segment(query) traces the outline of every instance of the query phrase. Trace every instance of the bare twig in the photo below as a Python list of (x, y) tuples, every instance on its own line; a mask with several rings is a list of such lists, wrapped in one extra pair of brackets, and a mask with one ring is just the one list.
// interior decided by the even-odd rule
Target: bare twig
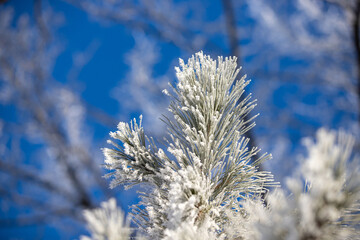
[[(234, 11), (233, 13), (234, 9), (232, 2), (232, 0), (222, 0), (224, 10), (225, 20), (230, 49), (230, 55), (233, 56), (237, 56), (237, 62), (238, 66), (241, 66), (241, 56), (237, 26)], [(250, 149), (251, 149), (256, 146), (256, 140), (254, 135), (251, 129), (245, 133), (246, 137), (250, 139), (249, 144)], [(245, 116), (245, 121), (249, 121), (249, 116)], [(262, 164), (258, 167), (262, 170)], [(244, 94), (242, 98), (246, 96)]]
[(353, 42), (355, 50), (356, 56), (357, 76), (357, 85), (358, 103), (358, 109), (359, 113), (358, 114), (358, 120), (360, 125), (360, 37), (359, 35), (360, 31), (359, 27), (360, 13), (360, 0), (356, 0), (356, 5), (353, 11), (354, 16), (353, 19), (352, 25), (353, 37)]

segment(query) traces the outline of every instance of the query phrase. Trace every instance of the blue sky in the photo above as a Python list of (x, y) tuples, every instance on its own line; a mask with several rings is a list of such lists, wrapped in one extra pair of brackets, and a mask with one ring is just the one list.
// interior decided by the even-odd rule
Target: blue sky
[[(112, 89), (126, 79), (129, 69), (125, 56), (131, 51), (135, 43), (132, 30), (122, 25), (99, 21), (88, 16), (88, 14), (64, 1), (53, 0), (44, 2), (44, 6), (50, 6), (55, 13), (63, 17), (64, 21), (54, 32), (54, 39), (61, 47), (62, 51), (56, 61), (53, 72), (54, 79), (64, 84), (69, 84), (75, 91), (80, 93), (85, 102), (107, 113), (117, 119), (122, 114), (120, 105), (111, 95)], [(0, 237), (7, 239), (64, 239), (77, 237), (60, 231), (51, 225), (45, 226), (39, 226), (35, 225), (27, 227), (6, 229), (0, 227)], [(181, 51), (170, 43), (159, 41), (159, 61), (154, 67), (152, 77), (163, 76), (179, 57), (186, 59), (190, 55)], [(276, 89), (272, 95), (272, 103), (262, 102), (260, 97), (259, 105), (275, 104), (277, 109), (289, 109), (288, 99), (300, 94), (298, 84), (287, 83)], [(112, 128), (103, 126), (88, 118), (87, 120), (95, 140), (100, 145), (98, 152), (101, 158), (100, 147), (105, 146), (109, 131), (115, 130), (115, 124)], [(76, 76), (76, 81), (72, 82), (69, 76), (73, 68), (73, 54), (82, 52), (90, 52), (91, 56), (89, 60)], [(4, 5), (14, 8), (16, 17), (25, 13), (32, 16), (33, 1), (15, 0), (10, 0)], [(312, 63), (305, 59), (288, 57), (284, 57), (279, 60), (280, 69), (290, 69), (303, 68)], [(210, 21), (218, 17), (222, 7), (219, 1), (204, 1), (203, 4), (207, 6), (205, 18)], [(119, 203), (124, 210), (128, 210), (127, 206), (133, 202), (135, 198), (134, 191), (124, 193), (120, 188), (113, 190), (121, 193)], [(314, 89), (305, 96), (299, 96), (305, 104), (316, 105), (317, 101), (323, 94), (318, 88)], [(289, 134), (293, 149), (297, 148), (301, 137), (302, 129), (293, 128)], [(291, 115), (294, 120), (315, 128), (321, 127), (318, 122), (300, 115)], [(254, 68), (253, 58), (261, 56), (262, 51), (255, 51), (254, 55), (250, 56), (243, 60), (245, 70)], [(7, 119), (13, 114), (13, 108), (9, 106), (1, 106), (0, 113), (2, 118)], [(243, 15), (237, 24), (251, 26), (255, 23), (247, 15)], [(223, 38), (212, 39), (227, 52), (227, 44)], [(125, 121), (138, 116), (139, 112), (125, 112), (126, 118), (118, 120)], [(249, 76), (256, 84), (259, 80), (260, 84), (268, 80), (263, 77)], [(30, 152), (35, 150), (36, 146), (24, 143), (23, 148)], [(246, 45), (253, 40), (245, 35), (241, 40), (241, 44)], [(338, 119), (334, 119), (331, 127), (338, 127), (339, 119), (344, 115), (338, 114)], [(259, 135), (265, 135), (268, 129), (262, 130), (260, 126)], [(263, 47), (268, 53), (275, 50), (269, 49), (265, 43)], [(16, 215), (16, 209), (11, 209), (10, 214)], [(246, 7), (242, 7), (242, 11), (247, 12)], [(175, 74), (173, 74), (171, 80), (175, 80)], [(262, 69), (266, 74), (268, 69)], [(84, 232), (83, 227), (80, 231)]]

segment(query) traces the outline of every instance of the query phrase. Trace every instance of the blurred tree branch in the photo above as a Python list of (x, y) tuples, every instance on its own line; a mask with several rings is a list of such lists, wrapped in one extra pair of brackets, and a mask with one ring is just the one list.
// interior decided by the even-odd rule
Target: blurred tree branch
[[(51, 72), (51, 62), (56, 59), (52, 48), (53, 44), (48, 25), (52, 25), (50, 19), (44, 19), (42, 1), (36, 0), (34, 4), (34, 11), (35, 27), (31, 26), (27, 18), (23, 17), (18, 20), (18, 30), (4, 22), (0, 39), (0, 75), (2, 86), (10, 89), (13, 95), (7, 100), (9, 105), (16, 106), (16, 115), (21, 123), (16, 125), (19, 130), (16, 134), (21, 139), (28, 139), (34, 137), (39, 141), (44, 152), (51, 153), (51, 156), (44, 154), (37, 156), (37, 159), (30, 160), (29, 152), (24, 159), (18, 157), (11, 159), (12, 151), (23, 151), (19, 149), (9, 149), (8, 154), (3, 154), (0, 160), (1, 178), (31, 186), (21, 194), (14, 194), (20, 186), (8, 184), (1, 192), (6, 194), (2, 201), (8, 200), (7, 204), (24, 205), (29, 208), (33, 207), (34, 215), (22, 219), (22, 213), (13, 221), (5, 219), (0, 220), (6, 226), (21, 224), (36, 224), (41, 222), (45, 223), (49, 217), (59, 220), (65, 216), (69, 216), (75, 220), (82, 220), (74, 217), (77, 211), (95, 207), (102, 195), (108, 197), (113, 195), (105, 181), (101, 177), (102, 173), (91, 152), (90, 146), (86, 145), (86, 141), (80, 143), (69, 125), (70, 124), (84, 124), (74, 117), (67, 114), (72, 107), (77, 110), (77, 114), (81, 114), (82, 108), (82, 102), (77, 100), (75, 93), (66, 87), (52, 79)], [(46, 199), (47, 204), (37, 204), (35, 199), (32, 199), (32, 192), (35, 186), (39, 187), (40, 195)], [(58, 198), (65, 200), (68, 207), (64, 208), (57, 208), (57, 203), (53, 200)], [(32, 126), (36, 131), (36, 136), (29, 136), (27, 130), (28, 126)], [(0, 9), (7, 14), (12, 17), (10, 11)], [(102, 119), (106, 119), (106, 113), (101, 113)], [(45, 168), (50, 166), (51, 172), (47, 173)], [(97, 196), (93, 194), (94, 188), (98, 191)], [(4, 148), (8, 147), (6, 142), (2, 142)], [(47, 212), (43, 211), (42, 207), (47, 207)], [(84, 176), (90, 175), (90, 180)], [(57, 179), (60, 175), (63, 179)]]
[(353, 11), (353, 20), (352, 25), (353, 37), (353, 41), (356, 55), (357, 71), (357, 86), (358, 104), (358, 110), (359, 108), (358, 119), (360, 125), (360, 34), (359, 24), (360, 18), (360, 0), (356, 0), (355, 7)]
[[(112, 5), (110, 8), (102, 7), (100, 2), (92, 1), (87, 1), (63, 0), (87, 12), (93, 16), (101, 19), (114, 22), (120, 24), (125, 25), (130, 28), (135, 30), (144, 32), (157, 39), (162, 41), (169, 42), (178, 47), (190, 53), (192, 53), (202, 48), (211, 49), (213, 54), (223, 53), (224, 50), (208, 38), (202, 36), (205, 32), (196, 33), (199, 31), (189, 28), (190, 25), (181, 24), (180, 21), (175, 21), (170, 18), (166, 17), (159, 11), (154, 11), (154, 6), (153, 1), (142, 1), (143, 5), (137, 5), (130, 1), (125, 1), (117, 5)], [(206, 25), (202, 25), (203, 29), (207, 29)], [(197, 39), (201, 39), (200, 44), (198, 43)]]

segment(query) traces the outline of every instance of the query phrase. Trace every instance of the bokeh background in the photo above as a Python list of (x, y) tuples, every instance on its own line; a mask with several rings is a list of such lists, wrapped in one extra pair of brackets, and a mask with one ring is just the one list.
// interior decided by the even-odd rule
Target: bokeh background
[(1, 0), (0, 5), (0, 216), (0, 239), (78, 239), (81, 234), (87, 234), (81, 213), (84, 209), (97, 207), (101, 201), (115, 196), (120, 207), (128, 212), (128, 206), (138, 201), (135, 189), (127, 191), (121, 188), (109, 189), (107, 180), (102, 177), (106, 172), (101, 166), (103, 159), (101, 148), (107, 146), (108, 132), (115, 131), (118, 121), (127, 121), (143, 113), (146, 133), (160, 139), (166, 134), (166, 128), (159, 119), (166, 111), (169, 99), (160, 92), (176, 80), (174, 70), (179, 58), (186, 60), (194, 53), (201, 50), (215, 58), (219, 56), (237, 56), (242, 75), (246, 74), (252, 81), (246, 92), (258, 100), (256, 126), (249, 134), (252, 138), (251, 145), (260, 147), (263, 152), (271, 152), (274, 158), (261, 167), (273, 172), (277, 181), (283, 182), (286, 176), (295, 174), (304, 149), (301, 143), (304, 137), (313, 137), (317, 128), (343, 129), (357, 137), (356, 151), (359, 151), (360, 42), (359, 35), (360, 0), (196, 0), (190, 1), (166, 0)]

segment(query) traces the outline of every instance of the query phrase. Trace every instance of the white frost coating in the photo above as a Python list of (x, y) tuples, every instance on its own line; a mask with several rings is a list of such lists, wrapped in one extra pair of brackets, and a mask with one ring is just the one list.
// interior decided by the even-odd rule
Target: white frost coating
[[(195, 225), (204, 223), (204, 220), (213, 207), (209, 199), (212, 193), (211, 186), (211, 181), (199, 171), (197, 167), (188, 166), (188, 167), (181, 169), (177, 172), (173, 172), (172, 183), (170, 184), (168, 217), (169, 221), (167, 225), (167, 229), (175, 229), (184, 221), (184, 217), (186, 217), (186, 222)], [(208, 225), (207, 228), (210, 228), (214, 226)]]
[(194, 226), (193, 224), (185, 223), (187, 222), (183, 222), (174, 230), (165, 229), (165, 235), (164, 240), (220, 240), (224, 239), (223, 237), (219, 237), (214, 233), (213, 232), (209, 232), (208, 229), (201, 227)]
[(170, 96), (169, 92), (165, 89), (162, 91), (165, 95)]
[(128, 220), (124, 220), (124, 214), (121, 209), (117, 208), (115, 199), (111, 198), (106, 202), (101, 203), (101, 208), (90, 210), (85, 210), (84, 213), (85, 220), (87, 221), (87, 226), (91, 234), (91, 237), (86, 236), (82, 236), (80, 240), (126, 240), (130, 239), (131, 232), (130, 225)]

